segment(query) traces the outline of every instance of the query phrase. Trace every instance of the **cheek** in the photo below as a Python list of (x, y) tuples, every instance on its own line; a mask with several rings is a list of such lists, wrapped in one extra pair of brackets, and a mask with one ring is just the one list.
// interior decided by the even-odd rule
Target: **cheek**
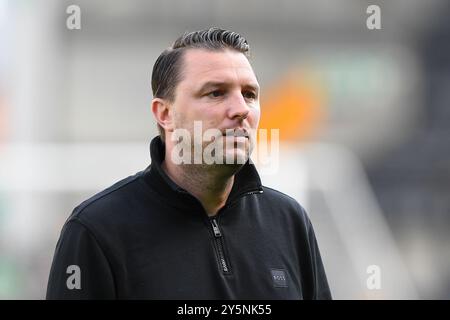
[(224, 116), (220, 108), (207, 108), (200, 105), (188, 105), (186, 104), (184, 109), (179, 111), (176, 118), (176, 122), (179, 127), (187, 128), (192, 132), (194, 128), (194, 122), (201, 121), (202, 131), (212, 128), (219, 128)]
[(252, 109), (249, 114), (248, 119), (248, 121), (250, 125), (250, 127), (256, 129), (258, 126), (260, 118), (260, 110), (259, 108), (257, 109)]
[(174, 111), (173, 116), (173, 120), (175, 128), (186, 128), (186, 123), (187, 121), (185, 113), (177, 111)]
[(198, 119), (197, 111), (194, 104), (188, 99), (184, 98), (185, 99), (178, 98), (177, 104), (174, 107), (173, 115), (174, 121), (177, 127), (190, 129), (194, 127), (193, 126), (194, 121)]
[(198, 119), (202, 120), (203, 124), (203, 127), (208, 129), (211, 128), (219, 128), (221, 123), (223, 120), (225, 116), (223, 109), (217, 108), (205, 108), (201, 110), (198, 115)]

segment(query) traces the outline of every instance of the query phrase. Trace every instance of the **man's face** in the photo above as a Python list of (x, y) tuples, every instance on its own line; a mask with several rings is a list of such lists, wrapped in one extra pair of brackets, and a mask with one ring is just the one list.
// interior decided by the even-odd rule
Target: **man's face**
[[(243, 129), (251, 134), (246, 137), (226, 136), (220, 136), (215, 139), (222, 139), (224, 150), (224, 157), (247, 159), (252, 151), (255, 141), (255, 134), (260, 118), (259, 93), (259, 87), (256, 77), (248, 60), (244, 54), (233, 50), (211, 51), (200, 49), (189, 49), (184, 53), (181, 71), (181, 80), (175, 89), (175, 99), (172, 105), (172, 109), (175, 128), (184, 128), (194, 134), (194, 121), (201, 121), (203, 132), (212, 128), (220, 130), (223, 134), (230, 133), (231, 129)], [(204, 141), (201, 146), (205, 148), (211, 141)], [(237, 136), (242, 135), (242, 130), (238, 130)]]

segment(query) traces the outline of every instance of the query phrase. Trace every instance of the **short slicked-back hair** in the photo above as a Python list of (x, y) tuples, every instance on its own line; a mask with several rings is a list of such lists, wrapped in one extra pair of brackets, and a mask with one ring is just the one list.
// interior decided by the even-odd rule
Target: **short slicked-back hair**
[[(181, 80), (181, 69), (183, 53), (190, 48), (199, 48), (214, 51), (220, 51), (226, 49), (231, 49), (243, 53), (248, 59), (249, 55), (249, 44), (245, 38), (235, 32), (217, 28), (212, 28), (208, 29), (186, 33), (177, 39), (172, 46), (163, 51), (157, 59), (153, 67), (151, 86), (152, 84), (153, 97), (158, 98), (165, 99), (171, 102), (175, 100), (175, 88)], [(162, 139), (165, 139), (164, 129), (158, 123), (158, 128)]]

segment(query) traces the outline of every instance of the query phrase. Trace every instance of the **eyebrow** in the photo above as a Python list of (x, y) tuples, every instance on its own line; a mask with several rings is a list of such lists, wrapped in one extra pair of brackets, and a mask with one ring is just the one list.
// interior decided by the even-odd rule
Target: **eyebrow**
[[(223, 87), (230, 87), (232, 86), (231, 83), (227, 82), (219, 81), (207, 81), (196, 91), (201, 92), (203, 92), (207, 90), (208, 89)], [(243, 86), (243, 87), (249, 89), (259, 92), (259, 85), (255, 83), (249, 83), (244, 85)]]

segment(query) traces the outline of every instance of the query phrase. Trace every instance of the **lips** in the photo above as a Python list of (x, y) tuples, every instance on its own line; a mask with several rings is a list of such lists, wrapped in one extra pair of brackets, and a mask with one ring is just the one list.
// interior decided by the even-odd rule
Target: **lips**
[(231, 128), (223, 130), (223, 136), (238, 137), (244, 137), (248, 139), (249, 138), (249, 134), (247, 130), (244, 128)]

